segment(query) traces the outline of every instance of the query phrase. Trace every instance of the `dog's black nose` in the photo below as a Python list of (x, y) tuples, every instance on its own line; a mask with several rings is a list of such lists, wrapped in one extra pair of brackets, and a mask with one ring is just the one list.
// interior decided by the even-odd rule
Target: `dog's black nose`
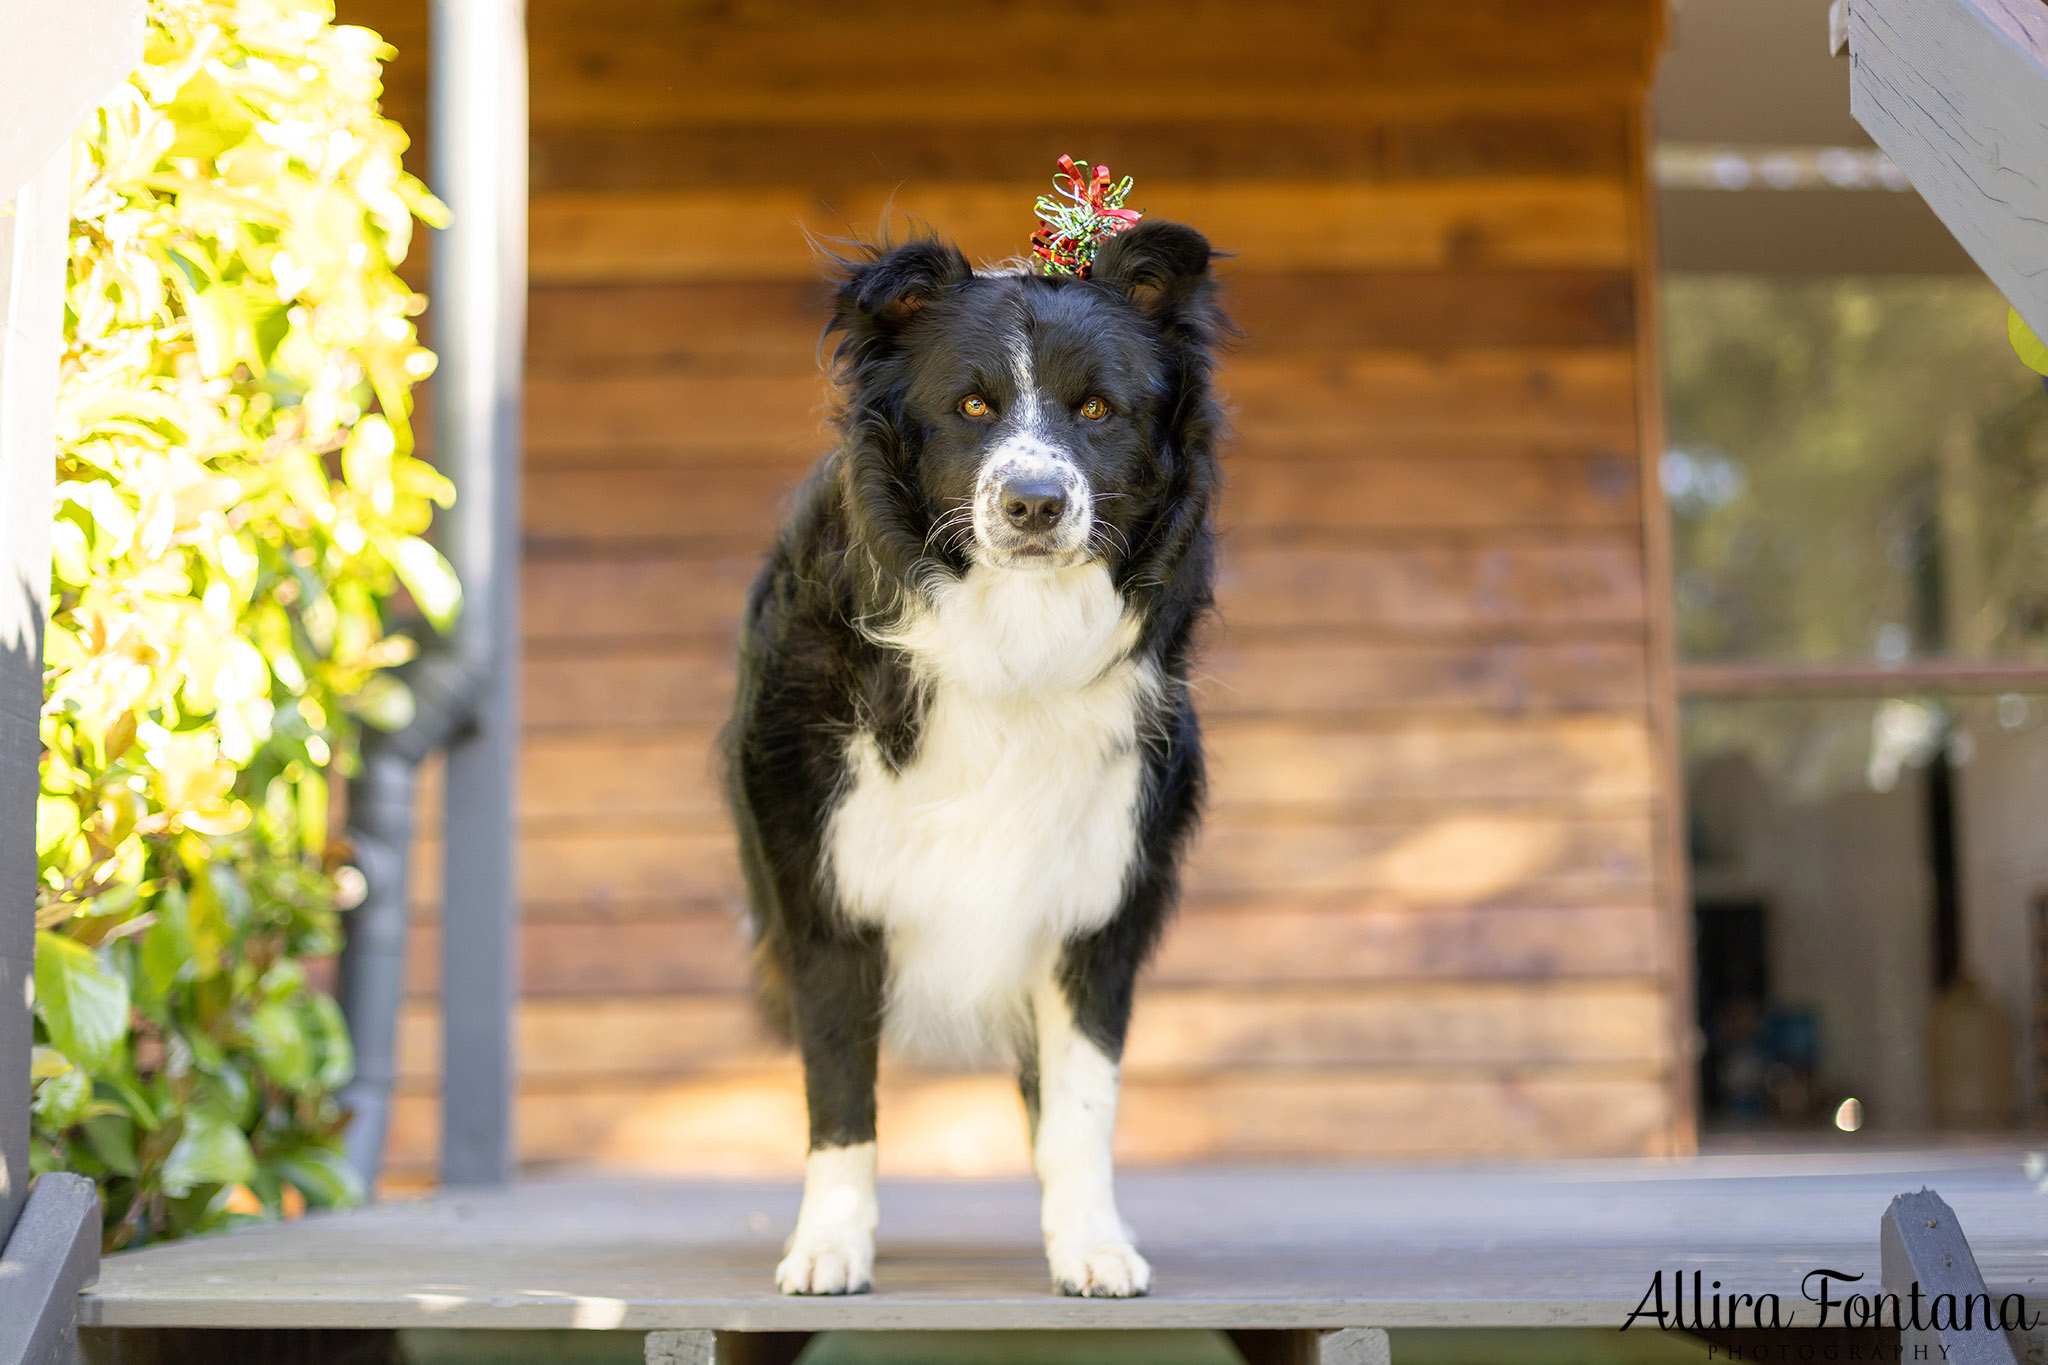
[(1006, 519), (1017, 530), (1029, 533), (1041, 533), (1051, 530), (1061, 518), (1066, 505), (1065, 489), (1057, 482), (1041, 480), (1018, 480), (1005, 483), (1001, 492), (1002, 507)]

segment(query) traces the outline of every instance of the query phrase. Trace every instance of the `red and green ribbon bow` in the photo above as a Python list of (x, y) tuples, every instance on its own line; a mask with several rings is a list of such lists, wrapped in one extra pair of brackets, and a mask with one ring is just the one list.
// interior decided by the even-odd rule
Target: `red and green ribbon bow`
[(1134, 183), (1129, 176), (1113, 182), (1107, 166), (1094, 165), (1092, 175), (1069, 156), (1059, 157), (1060, 174), (1054, 178), (1056, 193), (1039, 197), (1035, 206), (1040, 224), (1030, 240), (1033, 266), (1038, 274), (1088, 277), (1101, 243), (1139, 222), (1142, 213), (1122, 207)]

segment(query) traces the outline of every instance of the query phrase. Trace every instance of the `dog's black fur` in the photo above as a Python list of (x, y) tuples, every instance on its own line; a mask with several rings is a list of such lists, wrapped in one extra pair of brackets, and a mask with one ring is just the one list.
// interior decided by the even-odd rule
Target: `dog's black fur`
[[(823, 839), (848, 782), (848, 739), (866, 731), (896, 772), (917, 755), (926, 700), (900, 648), (877, 642), (863, 627), (892, 620), (933, 581), (966, 573), (976, 546), (948, 520), (971, 498), (985, 432), (958, 411), (963, 391), (1001, 396), (1006, 379), (997, 341), (1021, 328), (1043, 342), (1048, 374), (1040, 389), (1105, 396), (1115, 415), (1074, 434), (1073, 447), (1098, 495), (1090, 547), (1141, 626), (1135, 651), (1155, 666), (1163, 687), (1138, 736), (1143, 768), (1136, 857), (1125, 878), (1122, 905), (1104, 927), (1064, 944), (1056, 974), (1079, 1029), (1112, 1059), (1122, 1052), (1135, 976), (1175, 902), (1179, 859), (1197, 821), (1204, 781), (1199, 729), (1186, 687), (1193, 633), (1211, 603), (1219, 412), (1211, 387), (1212, 357), (1230, 329), (1216, 302), (1208, 242), (1185, 226), (1147, 221), (1104, 244), (1091, 279), (975, 273), (954, 246), (928, 238), (842, 260), (833, 319), (843, 440), (804, 483), (746, 605), (735, 711), (725, 737), (729, 792), (745, 867), (763, 996), (802, 1050), (813, 1150), (873, 1140), (877, 1059), (889, 970), (883, 932), (853, 924), (836, 901)], [(1017, 1059), (1028, 1110), (1038, 1105), (1029, 1046)]]

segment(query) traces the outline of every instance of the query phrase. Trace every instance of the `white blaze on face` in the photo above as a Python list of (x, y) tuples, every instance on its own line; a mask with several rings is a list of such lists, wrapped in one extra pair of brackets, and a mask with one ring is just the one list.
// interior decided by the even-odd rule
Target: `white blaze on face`
[(1019, 393), (1017, 409), (1020, 424), (1024, 430), (1036, 434), (1042, 419), (1041, 400), (1037, 389), (1034, 366), (1028, 338), (1020, 337), (1013, 344), (1011, 357), (1013, 374)]
[[(973, 524), (977, 543), (987, 561), (1004, 568), (1055, 568), (1072, 566), (1086, 557), (1092, 518), (1092, 496), (1086, 479), (1069, 452), (1054, 442), (1045, 419), (1045, 401), (1038, 388), (1029, 340), (1021, 336), (1014, 341), (1010, 356), (1018, 396), (1003, 426), (1001, 438), (989, 449), (978, 474), (973, 506)], [(1035, 541), (1014, 530), (1005, 517), (1002, 506), (1004, 485), (1018, 481), (1059, 484), (1065, 494), (1066, 508), (1048, 540)], [(1026, 554), (1026, 547), (1051, 553)]]

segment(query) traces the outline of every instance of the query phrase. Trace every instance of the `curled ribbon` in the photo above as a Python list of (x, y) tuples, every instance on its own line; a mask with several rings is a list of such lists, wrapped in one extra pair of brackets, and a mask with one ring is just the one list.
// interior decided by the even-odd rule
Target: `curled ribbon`
[(1054, 178), (1056, 194), (1041, 196), (1035, 204), (1040, 223), (1031, 240), (1033, 262), (1039, 274), (1088, 276), (1101, 243), (1140, 221), (1142, 213), (1122, 207), (1133, 183), (1130, 176), (1114, 182), (1106, 165), (1094, 165), (1090, 174), (1086, 163), (1077, 164), (1072, 157), (1062, 155), (1058, 161), (1061, 173)]

